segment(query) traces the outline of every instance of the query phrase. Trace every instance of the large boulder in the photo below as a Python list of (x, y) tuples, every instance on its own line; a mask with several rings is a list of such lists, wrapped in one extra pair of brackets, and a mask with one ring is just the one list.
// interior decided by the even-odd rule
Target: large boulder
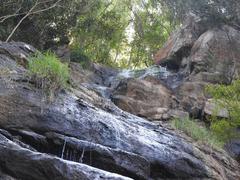
[(190, 13), (181, 27), (171, 35), (168, 41), (163, 48), (159, 50), (156, 54), (155, 58), (155, 62), (158, 64), (164, 65), (168, 67), (176, 67), (174, 70), (187, 72), (186, 74), (187, 76), (191, 75), (187, 79), (191, 81), (202, 81), (212, 83), (230, 83), (232, 79), (239, 77), (240, 65), (240, 61), (239, 59), (240, 53), (238, 49), (240, 48), (240, 35), (239, 30), (233, 27), (226, 25), (213, 26), (205, 20), (201, 19), (193, 14)]
[[(223, 26), (220, 28), (216, 28), (209, 30), (201, 35), (197, 41), (194, 44), (191, 50), (189, 57), (183, 61), (181, 67), (184, 67), (183, 71), (187, 72), (187, 76), (176, 92), (178, 98), (186, 111), (187, 111), (196, 115), (195, 111), (190, 110), (193, 108), (200, 112), (200, 114), (204, 114), (200, 111), (204, 111), (204, 105), (208, 98), (207, 98), (205, 90), (205, 86), (210, 83), (214, 84), (218, 83), (223, 84), (227, 84), (231, 83), (233, 79), (239, 78), (240, 66), (240, 59), (239, 61), (240, 54), (238, 50), (240, 47), (240, 32), (229, 26)], [(188, 111), (188, 107), (193, 107)]]
[[(106, 110), (100, 109), (85, 100), (83, 96), (79, 97), (77, 92), (80, 88), (75, 89), (71, 92), (61, 92), (52, 104), (46, 104), (42, 100), (40, 90), (36, 88), (26, 80), (23, 72), (20, 76), (22, 81), (11, 79), (14, 89), (1, 82), (0, 95), (0, 177), (16, 179), (123, 179), (131, 178), (136, 179), (235, 179), (240, 179), (239, 165), (223, 151), (214, 150), (198, 146), (186, 141), (174, 132), (166, 128), (158, 126), (141, 118), (122, 111), (113, 105)], [(25, 68), (16, 63), (14, 59), (7, 55), (8, 64), (15, 64), (14, 66), (8, 66), (13, 70)], [(166, 91), (164, 95), (169, 95)]]
[(122, 80), (114, 91), (112, 97), (113, 102), (119, 107), (124, 110), (131, 113), (139, 116), (144, 117), (150, 120), (168, 120), (174, 117), (187, 117), (188, 113), (174, 109), (177, 108), (177, 103), (174, 96), (172, 92), (161, 83), (158, 79), (149, 76), (144, 79), (137, 79), (133, 78)]
[(225, 118), (225, 119), (229, 118), (229, 113), (227, 109), (223, 108), (219, 108), (216, 103), (213, 99), (208, 99), (205, 104), (203, 112), (206, 120), (208, 118), (206, 117), (217, 116), (219, 118)]
[(154, 57), (155, 63), (163, 65), (167, 65), (168, 68), (178, 70), (181, 64), (182, 59), (185, 57), (189, 56), (192, 47), (194, 43), (199, 37), (206, 29), (206, 22), (204, 21), (199, 17), (192, 13), (190, 13), (186, 18), (186, 19), (182, 26), (171, 35), (169, 39), (164, 46), (164, 47), (157, 52)]
[(204, 109), (205, 99), (206, 101), (204, 86), (205, 88), (206, 83), (204, 82), (198, 82), (200, 81), (192, 82), (187, 81), (185, 82), (184, 82), (175, 90), (176, 96), (179, 102), (179, 106), (185, 111), (190, 113), (191, 117), (197, 118), (201, 118), (203, 107)]
[(226, 25), (219, 28), (216, 28), (209, 30), (200, 36), (200, 38), (195, 42), (190, 55), (190, 61), (192, 81), (196, 79), (212, 83), (222, 83), (229, 84), (235, 78), (239, 77), (240, 67), (240, 54), (239, 50), (240, 46), (240, 31), (237, 30), (229, 26)]
[(184, 77), (182, 81), (174, 90), (174, 94), (179, 102), (182, 109), (188, 112), (193, 116), (199, 118), (204, 114), (204, 106), (208, 98), (205, 90), (205, 86), (210, 83), (214, 84), (218, 83), (223, 84), (230, 84), (234, 79), (239, 78), (240, 70), (240, 51), (239, 53), (240, 45), (240, 31), (234, 27), (222, 24), (218, 26), (214, 26), (207, 21), (198, 17), (191, 13), (190, 13), (181, 27), (173, 33), (165, 45), (155, 56), (155, 62), (158, 64), (169, 67), (170, 70), (173, 70)]

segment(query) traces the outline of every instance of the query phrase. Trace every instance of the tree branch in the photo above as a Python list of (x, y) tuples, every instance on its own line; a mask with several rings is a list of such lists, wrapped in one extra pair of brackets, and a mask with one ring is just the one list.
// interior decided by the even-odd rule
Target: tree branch
[(37, 0), (35, 4), (33, 6), (25, 15), (18, 23), (14, 28), (8, 37), (6, 41), (7, 42), (9, 41), (17, 29), (24, 20), (30, 15), (40, 13), (51, 9), (57, 6), (57, 4), (62, 0), (59, 0), (51, 6), (44, 9), (38, 10), (34, 12), (33, 11), (38, 5), (44, 3), (42, 2), (38, 2), (38, 0)]
[[(29, 11), (21, 13), (17, 13), (23, 8), (21, 7), (13, 14), (5, 15), (1, 17), (0, 18), (0, 23), (2, 23), (6, 20), (12, 17), (14, 17), (27, 14)], [(51, 2), (56, 0), (48, 0), (46, 1), (38, 2), (38, 5)], [(29, 13), (31, 14), (35, 14), (39, 12), (37, 11), (35, 12)]]

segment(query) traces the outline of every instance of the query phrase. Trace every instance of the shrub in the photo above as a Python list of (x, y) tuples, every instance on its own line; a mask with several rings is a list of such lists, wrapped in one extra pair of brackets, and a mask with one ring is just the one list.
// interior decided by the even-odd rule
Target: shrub
[[(236, 80), (230, 85), (209, 85), (206, 87), (206, 91), (212, 96), (217, 106), (216, 111), (211, 119), (211, 128), (214, 133), (225, 141), (231, 140), (233, 138), (240, 137), (239, 132), (238, 134), (236, 128), (240, 127), (240, 80)], [(223, 109), (223, 108), (227, 110), (229, 115), (228, 119), (224, 119), (224, 118), (221, 119), (217, 118), (217, 114), (219, 109)]]
[(90, 67), (90, 60), (88, 56), (84, 54), (83, 50), (82, 50), (79, 48), (75, 48), (71, 49), (71, 51), (70, 58), (72, 62), (75, 62), (80, 63), (83, 68), (87, 68)]
[(56, 94), (58, 91), (62, 89), (67, 87), (67, 82), (69, 79), (69, 70), (67, 65), (60, 62), (59, 59), (52, 53), (48, 52), (44, 54), (37, 53), (36, 55), (35, 55), (29, 58), (29, 73), (31, 78), (37, 87), (43, 89), (44, 93), (48, 98), (48, 100), (52, 100), (52, 99)]
[(195, 140), (209, 145), (212, 147), (218, 148), (222, 148), (223, 147), (223, 143), (222, 141), (218, 139), (218, 137), (213, 134), (209, 129), (201, 125), (195, 121), (194, 120), (186, 119), (174, 119), (172, 122), (172, 126), (177, 129), (182, 131)]

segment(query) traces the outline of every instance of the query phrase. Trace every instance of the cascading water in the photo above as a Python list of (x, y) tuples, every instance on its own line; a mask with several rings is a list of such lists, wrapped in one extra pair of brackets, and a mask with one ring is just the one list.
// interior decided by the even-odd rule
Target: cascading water
[(168, 71), (166, 67), (164, 67), (155, 65), (150, 67), (149, 67), (145, 69), (139, 70), (123, 70), (117, 75), (116, 79), (121, 79), (134, 78), (138, 78), (142, 79), (148, 76), (152, 76), (161, 78), (162, 79), (166, 79), (170, 74), (171, 76), (171, 72)]
[(100, 95), (101, 96), (105, 98), (109, 98), (109, 97), (111, 93), (111, 92), (110, 88), (105, 86), (92, 83), (82, 83), (82, 84), (85, 88), (90, 89), (94, 91)]
[(139, 70), (122, 70), (114, 79), (116, 85), (120, 80), (125, 79), (132, 78), (136, 78), (143, 79), (149, 76), (150, 76), (154, 77), (162, 81), (168, 88), (173, 89), (174, 89), (179, 86), (183, 79), (183, 75), (182, 75), (179, 73), (175, 73), (170, 71), (165, 67), (160, 66), (156, 65), (154, 65), (145, 69)]
[(167, 69), (166, 67), (158, 66), (152, 66), (150, 67), (146, 69), (145, 68), (145, 73), (141, 76), (138, 78), (144, 78), (148, 76), (159, 77), (157, 78), (163, 79), (167, 79), (170, 74), (171, 76), (171, 74)]
[(94, 91), (104, 98), (110, 98), (111, 94), (111, 90), (116, 88), (121, 80), (132, 78), (144, 79), (149, 76), (155, 77), (156, 78), (162, 81), (162, 83), (166, 85), (169, 89), (174, 89), (179, 86), (183, 79), (183, 75), (169, 71), (166, 67), (158, 66), (159, 65), (154, 65), (145, 69), (137, 70), (125, 69), (121, 71), (117, 74), (112, 76), (106, 77), (105, 77), (104, 81), (108, 82), (109, 85), (90, 83), (83, 83), (82, 85), (85, 87)]

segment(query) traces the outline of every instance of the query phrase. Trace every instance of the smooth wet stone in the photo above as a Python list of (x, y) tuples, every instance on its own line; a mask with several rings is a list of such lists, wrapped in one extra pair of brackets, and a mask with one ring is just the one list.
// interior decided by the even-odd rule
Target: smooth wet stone
[[(240, 178), (239, 165), (223, 151), (219, 151), (201, 147), (183, 138), (177, 133), (136, 116), (123, 111), (110, 103), (105, 108), (97, 106), (93, 103), (95, 96), (77, 85), (73, 87), (70, 91), (61, 92), (52, 104), (46, 104), (42, 101), (41, 92), (27, 81), (19, 81), (12, 80), (13, 88), (6, 85), (0, 85), (0, 125), (1, 129), (0, 134), (0, 171), (5, 176), (21, 179), (47, 179), (51, 178), (68, 179), (124, 179), (128, 178), (157, 179), (231, 179), (235, 180)], [(15, 64), (16, 60), (3, 53), (9, 58), (4, 58), (9, 64), (13, 63), (12, 70), (25, 67)], [(82, 163), (76, 162), (76, 155), (74, 158), (74, 150), (81, 150), (81, 154), (83, 154)], [(24, 71), (17, 73), (20, 78), (25, 79)], [(91, 149), (93, 150), (83, 153), (82, 148)], [(103, 99), (102, 106), (108, 104)], [(93, 164), (89, 157), (97, 161)], [(100, 98), (98, 102), (100, 105), (102, 99)], [(96, 156), (94, 157), (90, 155), (92, 153)], [(101, 166), (104, 161), (105, 164)], [(119, 173), (119, 175), (112, 173)]]

